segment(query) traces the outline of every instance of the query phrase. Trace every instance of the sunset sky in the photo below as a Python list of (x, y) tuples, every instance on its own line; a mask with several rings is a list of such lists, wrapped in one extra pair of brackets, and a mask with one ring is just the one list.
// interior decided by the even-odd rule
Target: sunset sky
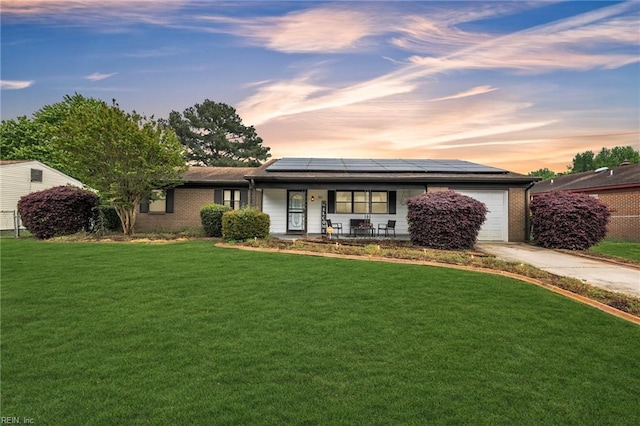
[(307, 2), (72, 0), (2, 0), (1, 26), (1, 119), (27, 115), (74, 92), (108, 101), (115, 98), (123, 109), (162, 117), (208, 99), (234, 106), (247, 125), (253, 125), (274, 157), (332, 157), (462, 159), (523, 173), (544, 167), (563, 172), (576, 153), (621, 145), (640, 146), (640, 2), (525, 2), (463, 2), (361, 1)]

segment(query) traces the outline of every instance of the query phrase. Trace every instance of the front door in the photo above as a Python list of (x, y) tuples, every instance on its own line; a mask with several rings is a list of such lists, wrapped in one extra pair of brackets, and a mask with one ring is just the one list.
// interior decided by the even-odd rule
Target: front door
[(306, 191), (288, 191), (287, 224), (287, 232), (296, 233), (304, 233), (306, 229)]

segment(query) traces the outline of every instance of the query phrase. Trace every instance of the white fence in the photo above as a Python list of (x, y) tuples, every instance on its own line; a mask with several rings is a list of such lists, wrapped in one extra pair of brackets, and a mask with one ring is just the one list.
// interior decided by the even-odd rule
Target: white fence
[(13, 231), (16, 237), (19, 237), (19, 233), (21, 229), (25, 229), (22, 225), (19, 213), (15, 210), (10, 210), (6, 211), (0, 211), (0, 231)]

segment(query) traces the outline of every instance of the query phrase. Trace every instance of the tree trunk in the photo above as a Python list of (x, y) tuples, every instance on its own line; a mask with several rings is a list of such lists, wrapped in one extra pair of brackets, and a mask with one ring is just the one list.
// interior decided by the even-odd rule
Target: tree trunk
[(136, 217), (136, 210), (137, 206), (129, 207), (122, 207), (116, 206), (116, 211), (121, 221), (124, 235), (131, 236), (133, 233)]

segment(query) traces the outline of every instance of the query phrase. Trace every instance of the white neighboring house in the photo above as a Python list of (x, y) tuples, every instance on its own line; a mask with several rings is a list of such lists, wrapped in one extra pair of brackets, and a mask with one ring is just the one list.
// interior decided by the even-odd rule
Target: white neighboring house
[(82, 188), (84, 187), (83, 183), (61, 172), (38, 161), (32, 160), (0, 160), (0, 212), (0, 230), (14, 229), (13, 217), (13, 213), (17, 211), (17, 204), (21, 197), (28, 194), (58, 186), (70, 185)]

